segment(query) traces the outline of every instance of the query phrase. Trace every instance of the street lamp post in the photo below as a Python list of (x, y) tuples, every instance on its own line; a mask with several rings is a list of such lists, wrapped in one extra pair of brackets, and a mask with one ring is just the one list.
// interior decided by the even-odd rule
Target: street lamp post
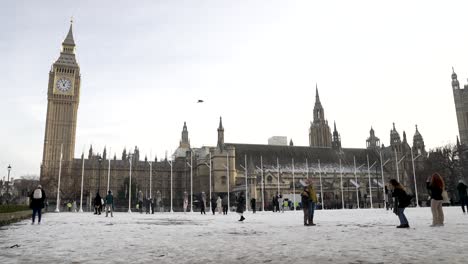
[(168, 162), (170, 166), (170, 189), (171, 187), (170, 194), (170, 212), (173, 213), (173, 164), (172, 157), (171, 155), (171, 160), (168, 160)]
[(293, 186), (293, 203), (294, 211), (296, 211), (296, 196), (295, 183), (296, 185), (295, 180), (295, 171), (294, 162), (294, 158), (292, 158), (292, 170)]
[(80, 207), (79, 212), (82, 213), (83, 211), (82, 207), (83, 197), (83, 193), (84, 177), (84, 153), (83, 151), (82, 158), (82, 171), (81, 184), (80, 201)]
[(8, 172), (7, 188), (7, 193), (9, 194), (10, 177), (10, 172), (12, 168), (10, 164), (9, 164), (7, 168)]
[(381, 172), (382, 184), (384, 200), (384, 208), (387, 209), (387, 198), (385, 192), (385, 184), (383, 168), (390, 160), (391, 159), (387, 159), (387, 161), (383, 162), (382, 156), (382, 152), (380, 150), (379, 152), (381, 167)]
[(246, 187), (245, 196), (245, 209), (247, 213), (248, 211), (248, 182), (247, 161), (247, 155), (245, 155), (245, 166), (240, 165), (240, 167), (244, 169), (245, 179), (245, 189)]
[(397, 181), (400, 182), (399, 171), (399, 165), (405, 157), (405, 156), (404, 154), (400, 160), (398, 160), (398, 158), (396, 148), (394, 148), (395, 159), (396, 165)]
[(366, 155), (368, 168), (368, 172), (369, 186), (369, 190), (370, 204), (372, 209), (373, 209), (373, 205), (372, 192), (371, 180), (370, 173), (370, 168), (374, 166), (376, 163), (375, 161), (370, 167), (369, 164), (369, 159), (368, 155)]
[(356, 184), (356, 192), (357, 204), (357, 208), (360, 209), (359, 192), (359, 186), (357, 178), (357, 170), (358, 168), (359, 169), (363, 166), (365, 165), (363, 164), (361, 165), (357, 168), (356, 167), (356, 161), (355, 156), (353, 156), (354, 164), (354, 173)]
[(108, 166), (107, 184), (107, 188), (106, 191), (107, 193), (110, 189), (110, 177), (111, 161), (111, 147), (109, 150)]
[(262, 203), (262, 211), (265, 211), (265, 203), (264, 184), (264, 180), (263, 163), (263, 159), (261, 155), (260, 157), (260, 167), (261, 168), (257, 167), (256, 168), (261, 170), (261, 187)]
[(339, 163), (340, 177), (341, 192), (342, 208), (343, 209), (345, 209), (344, 203), (344, 199), (343, 182), (343, 171), (342, 166), (341, 159), (339, 159)]
[(190, 212), (194, 213), (193, 212), (193, 166), (193, 153), (191, 150), (190, 155), (190, 165), (187, 161), (187, 164), (190, 168), (190, 187), (191, 191), (190, 198)]
[(320, 160), (318, 160), (319, 177), (320, 181), (320, 187), (321, 197), (322, 209), (326, 209), (324, 208), (323, 195), (322, 180), (321, 174), (322, 172), (320, 162)]
[(102, 158), (99, 154), (98, 159), (98, 165), (99, 163), (98, 168), (98, 189), (97, 191), (99, 194), (100, 190), (100, 186), (101, 178), (100, 174), (102, 159)]
[(128, 213), (132, 213), (131, 208), (131, 184), (132, 176), (131, 178), (132, 174), (132, 155), (130, 152), (128, 156), (129, 160), (129, 206)]
[(413, 152), (412, 148), (410, 148), (411, 152), (411, 156), (413, 171), (414, 182), (415, 188), (416, 205), (417, 207), (421, 207), (419, 205), (418, 195), (417, 184), (415, 172), (415, 167), (414, 162), (417, 158), (421, 156), (420, 152), (416, 157), (413, 158)]
[(205, 162), (205, 164), (209, 169), (209, 194), (210, 200), (209, 204), (210, 212), (212, 209), (212, 205), (211, 200), (213, 199), (212, 194), (212, 181), (211, 183), (212, 174), (211, 157), (211, 151), (209, 154), (209, 163)]
[(58, 179), (57, 190), (57, 194), (56, 207), (55, 212), (60, 212), (59, 208), (60, 198), (60, 187), (61, 173), (61, 169), (63, 149), (63, 142), (61, 145), (60, 157), (59, 164), (59, 172)]

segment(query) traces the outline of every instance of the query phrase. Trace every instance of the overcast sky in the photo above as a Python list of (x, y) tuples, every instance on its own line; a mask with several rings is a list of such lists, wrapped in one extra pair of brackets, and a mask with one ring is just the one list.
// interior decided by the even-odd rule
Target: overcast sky
[[(53, 62), (58, 58), (62, 42), (68, 31), (70, 16), (75, 17), (73, 26), (77, 57), (81, 70), (82, 84), (77, 127), (75, 156), (79, 157), (84, 148), (87, 153), (90, 144), (100, 153), (105, 145), (120, 158), (122, 150), (139, 146), (142, 155), (163, 157), (166, 151), (173, 152), (179, 144), (183, 122), (187, 122), (192, 147), (216, 145), (219, 116), (223, 117), (226, 142), (266, 144), (269, 137), (277, 135), (291, 137), (295, 145), (308, 146), (308, 132), (313, 115), (316, 82), (330, 127), (335, 120), (344, 147), (364, 148), (371, 125), (383, 144), (388, 145), (393, 121), (401, 136), (405, 130), (411, 145), (416, 123), (429, 149), (455, 141), (458, 131), (450, 79), (453, 65), (462, 85), (468, 82), (468, 29), (466, 25), (467, 1), (335, 1), (220, 1), (3, 1), (0, 10), (0, 86), (2, 97), (0, 107), (0, 178), (7, 174), (7, 165), (11, 164), (13, 177), (29, 174), (39, 175), (42, 156), (47, 102), (48, 73)], [(205, 100), (203, 104), (196, 103), (199, 98)]]

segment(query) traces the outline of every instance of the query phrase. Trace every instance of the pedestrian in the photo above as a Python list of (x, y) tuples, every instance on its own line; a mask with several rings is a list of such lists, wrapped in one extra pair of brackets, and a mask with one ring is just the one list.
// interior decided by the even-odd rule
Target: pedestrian
[(100, 215), (101, 214), (102, 206), (102, 199), (99, 194), (99, 192), (97, 192), (94, 200), (94, 206), (95, 212), (94, 211), (95, 216), (96, 214)]
[(310, 226), (315, 226), (314, 221), (313, 222), (314, 216), (315, 206), (318, 200), (317, 197), (314, 185), (312, 180), (309, 180), (308, 183), (308, 192), (309, 196), (308, 213), (309, 214), (308, 221), (309, 221), (308, 224)]
[(389, 182), (393, 190), (392, 194), (395, 198), (394, 213), (398, 216), (400, 221), (400, 225), (396, 227), (399, 228), (409, 228), (409, 224), (407, 219), (404, 213), (405, 208), (411, 203), (411, 196), (409, 196), (405, 190), (405, 189), (397, 180), (393, 179), (392, 178)]
[(284, 200), (281, 193), (280, 195), (279, 193), (278, 200), (278, 210), (283, 213), (284, 213)]
[(138, 206), (140, 214), (144, 213), (143, 212), (143, 194), (141, 190), (140, 189), (137, 196), (138, 200)]
[(466, 212), (464, 207), (466, 206), (468, 211), (468, 206), (467, 185), (462, 181), (464, 180), (459, 180), (459, 182), (457, 186), (460, 202), (462, 209), (463, 213), (465, 214)]
[(251, 198), (250, 204), (251, 202), (251, 208), (254, 214), (255, 212), (256, 214), (256, 200), (255, 198)]
[(225, 195), (222, 200), (223, 214), (226, 215), (227, 215), (229, 207), (228, 202), (227, 195)]
[(278, 197), (277, 194), (273, 196), (272, 199), (273, 212), (276, 212), (277, 210)]
[(243, 213), (245, 209), (245, 201), (244, 192), (241, 192), (238, 198), (237, 199), (237, 207), (236, 212), (240, 215), (240, 219), (237, 221), (244, 221), (245, 219), (243, 215)]
[(69, 201), (66, 205), (66, 206), (68, 210), (68, 212), (71, 212), (72, 210), (72, 203)]
[(219, 214), (221, 214), (223, 212), (222, 201), (221, 197), (219, 195), (216, 201), (216, 205), (218, 213)]
[(188, 205), (188, 194), (185, 190), (184, 192), (183, 207), (184, 213), (186, 213)]
[(145, 206), (145, 212), (146, 214), (150, 214), (150, 199), (147, 197), (146, 196), (144, 200)]
[(206, 214), (205, 210), (206, 202), (206, 196), (204, 192), (203, 191), (201, 195), (200, 206), (201, 210), (201, 214)]
[(431, 200), (431, 210), (433, 218), (431, 227), (444, 226), (444, 215), (442, 207), (443, 199), (442, 193), (445, 189), (445, 185), (442, 177), (437, 173), (435, 173), (427, 179), (426, 184), (428, 190), (430, 194)]
[(107, 195), (105, 199), (105, 205), (106, 203), (105, 209), (106, 213), (106, 217), (108, 217), (108, 213), (110, 212), (112, 218), (113, 216), (113, 211), (114, 205), (113, 196), (111, 190), (109, 190)]
[(303, 190), (300, 195), (301, 195), (301, 202), (303, 210), (304, 216), (304, 226), (308, 226), (309, 224), (309, 214), (308, 210), (309, 206), (309, 199), (308, 186), (305, 186)]
[(32, 216), (32, 224), (34, 224), (36, 215), (37, 213), (38, 219), (38, 224), (42, 223), (41, 222), (41, 211), (44, 206), (45, 206), (44, 202), (46, 198), (46, 195), (44, 190), (43, 190), (41, 185), (39, 184), (37, 187), (30, 195), (31, 202), (30, 203), (30, 207), (33, 211)]
[(216, 198), (213, 194), (212, 196), (211, 201), (211, 210), (213, 215), (215, 215), (217, 202)]
[(154, 197), (150, 199), (151, 214), (154, 214), (155, 204), (155, 198)]

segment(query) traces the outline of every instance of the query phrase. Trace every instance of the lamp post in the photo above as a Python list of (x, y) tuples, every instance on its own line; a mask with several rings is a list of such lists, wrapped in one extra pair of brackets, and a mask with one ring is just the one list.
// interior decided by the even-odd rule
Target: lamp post
[(170, 194), (170, 212), (173, 213), (173, 164), (172, 157), (171, 155), (171, 160), (168, 160), (168, 162), (170, 166), (170, 189), (171, 187)]
[(7, 193), (9, 194), (10, 177), (10, 172), (12, 168), (10, 164), (9, 164), (7, 168), (8, 172), (7, 188)]
[(80, 201), (80, 207), (79, 212), (82, 213), (83, 211), (82, 207), (83, 197), (83, 193), (84, 177), (84, 153), (83, 151), (82, 158), (82, 171), (81, 184)]
[(61, 145), (60, 157), (59, 164), (59, 172), (58, 179), (57, 190), (57, 194), (56, 207), (55, 212), (60, 212), (59, 208), (60, 198), (60, 187), (61, 173), (61, 169), (63, 149), (63, 142)]
[[(152, 197), (152, 162), (150, 159), (149, 163), (150, 169), (150, 187), (149, 185), (150, 194), (149, 196), (151, 201)], [(150, 158), (151, 160), (151, 157)]]
[(367, 161), (368, 171), (369, 187), (369, 193), (371, 209), (373, 209), (372, 191), (371, 181), (370, 172), (370, 168), (374, 166), (376, 163), (375, 161), (370, 167), (369, 164), (369, 159), (368, 155), (366, 155)]
[[(244, 169), (245, 179), (245, 189), (246, 187), (245, 196), (245, 208), (247, 213), (248, 211), (248, 182), (247, 161), (247, 155), (245, 155), (245, 166), (240, 165), (240, 167)], [(211, 174), (210, 175), (211, 177)]]
[(318, 160), (319, 177), (320, 181), (320, 187), (321, 197), (322, 209), (326, 209), (324, 207), (323, 199), (323, 195), (322, 180), (321, 174), (322, 170), (321, 169), (320, 160)]
[(413, 158), (413, 152), (412, 148), (410, 148), (411, 152), (411, 156), (413, 171), (414, 182), (415, 188), (416, 205), (417, 207), (421, 207), (419, 205), (418, 195), (417, 184), (415, 172), (415, 167), (414, 162), (417, 158), (421, 156), (420, 152), (416, 157)]
[(277, 190), (279, 196), (280, 194), (280, 171), (279, 160), (277, 156)]
[(228, 206), (228, 211), (230, 211), (230, 183), (229, 166), (229, 153), (227, 153), (226, 158), (226, 165), (224, 165), (224, 168), (226, 168), (227, 178), (227, 190)]
[(391, 159), (387, 159), (384, 163), (382, 157), (382, 153), (380, 150), (379, 152), (381, 167), (381, 176), (382, 180), (384, 201), (384, 209), (387, 209), (387, 198), (385, 194), (385, 184), (383, 168), (390, 160)]
[(190, 212), (194, 213), (193, 212), (193, 167), (192, 169), (193, 161), (193, 153), (194, 152), (190, 151), (190, 163), (187, 162), (187, 164), (190, 168), (190, 186), (191, 190), (190, 197)]
[(129, 206), (128, 213), (132, 213), (131, 208), (131, 184), (132, 176), (131, 178), (132, 174), (132, 155), (130, 152), (128, 156), (129, 160)]
[(396, 165), (397, 181), (400, 182), (399, 171), (399, 165), (405, 157), (405, 156), (404, 154), (400, 160), (398, 160), (398, 158), (396, 148), (394, 148), (395, 159)]
[(211, 151), (209, 154), (209, 163), (205, 162), (205, 164), (209, 169), (209, 194), (210, 200), (209, 204), (210, 212), (212, 209), (212, 205), (211, 200), (213, 199), (212, 194), (212, 185), (211, 181), (212, 175), (211, 156)]
[(265, 204), (264, 185), (264, 180), (263, 163), (263, 159), (261, 155), (260, 157), (260, 167), (261, 168), (257, 167), (256, 168), (261, 170), (261, 187), (262, 203), (262, 211), (265, 211)]
[(108, 166), (107, 184), (107, 188), (106, 191), (107, 193), (110, 189), (110, 177), (111, 161), (111, 147), (109, 150)]
[(342, 208), (343, 209), (345, 209), (344, 203), (344, 199), (343, 182), (343, 171), (342, 166), (341, 159), (339, 159), (339, 163), (340, 177), (341, 192)]
[(296, 198), (295, 194), (296, 196), (295, 185), (295, 171), (294, 162), (294, 158), (292, 158), (292, 169), (293, 185), (293, 203), (294, 211), (296, 211)]
[(101, 168), (102, 158), (99, 154), (98, 156), (98, 165), (99, 163), (98, 168), (98, 189), (97, 191), (99, 194), (100, 190), (100, 185), (101, 179), (100, 172)]
[(365, 165), (363, 164), (356, 168), (356, 161), (355, 156), (353, 156), (354, 164), (354, 173), (356, 184), (356, 192), (357, 204), (357, 208), (360, 209), (359, 192), (359, 187), (357, 177), (357, 169), (359, 169), (363, 166)]

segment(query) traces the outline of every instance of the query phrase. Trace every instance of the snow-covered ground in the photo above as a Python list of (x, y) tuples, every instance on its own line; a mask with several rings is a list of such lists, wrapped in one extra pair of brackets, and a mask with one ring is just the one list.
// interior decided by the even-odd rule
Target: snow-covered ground
[[(113, 218), (94, 215), (90, 213), (49, 213), (43, 216), (43, 224), (34, 226), (27, 220), (0, 228), (0, 263), (199, 263), (403, 263), (468, 263), (468, 215), (463, 215), (459, 207), (445, 208), (445, 227), (429, 227), (431, 220), (430, 208), (408, 208), (407, 213), (411, 229), (395, 229), (399, 219), (391, 212), (380, 209), (342, 210), (315, 211), (317, 226), (303, 226), (301, 211), (284, 213), (260, 212), (254, 214), (247, 212), (245, 222), (238, 222), (238, 215), (234, 213), (226, 215), (201, 215), (197, 213), (166, 213), (150, 215), (134, 213), (115, 213)], [(15, 244), (20, 246), (11, 248)]]

